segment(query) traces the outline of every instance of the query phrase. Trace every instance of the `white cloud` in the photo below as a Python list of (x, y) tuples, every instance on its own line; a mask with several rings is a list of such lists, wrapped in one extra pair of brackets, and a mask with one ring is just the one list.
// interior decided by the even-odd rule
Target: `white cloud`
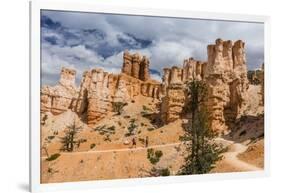
[[(234, 40), (241, 39), (246, 42), (246, 48), (248, 64), (248, 68), (257, 68), (263, 60), (264, 37), (263, 25), (256, 23), (233, 22), (206, 20), (182, 19), (151, 17), (102, 14), (98, 14), (71, 12), (45, 11), (42, 13), (67, 28), (69, 33), (70, 32), (85, 42), (71, 47), (70, 45), (80, 41), (73, 39), (69, 39), (66, 46), (62, 42), (66, 41), (60, 31), (55, 31), (51, 29), (43, 30), (43, 37), (56, 37), (60, 45), (52, 45), (47, 42), (42, 42), (42, 65), (43, 83), (55, 82), (62, 66), (74, 67), (78, 72), (77, 76), (81, 76), (82, 72), (88, 69), (95, 68), (103, 68), (108, 72), (118, 73), (122, 64), (123, 56), (122, 48), (127, 48), (118, 41), (118, 37), (122, 37), (129, 45), (136, 43), (134, 39), (125, 34), (131, 34), (135, 37), (145, 40), (151, 40), (152, 44), (143, 48), (136, 46), (128, 49), (132, 52), (138, 52), (150, 58), (150, 68), (155, 69), (162, 73), (162, 68), (174, 65), (181, 65), (185, 58), (193, 57), (200, 60), (207, 60), (207, 45), (214, 43), (217, 38)], [(79, 32), (86, 29), (96, 29), (100, 30), (106, 34), (105, 39), (98, 40), (93, 37), (83, 35)], [(113, 50), (111, 56), (105, 58), (101, 55), (100, 50), (105, 53), (108, 49)], [(92, 46), (94, 49), (85, 48), (85, 43)], [(158, 75), (152, 75), (159, 79)]]

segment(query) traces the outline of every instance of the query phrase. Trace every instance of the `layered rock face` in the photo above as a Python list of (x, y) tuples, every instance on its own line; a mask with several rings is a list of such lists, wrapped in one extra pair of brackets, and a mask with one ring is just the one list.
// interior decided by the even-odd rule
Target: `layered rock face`
[(144, 81), (150, 79), (149, 64), (149, 60), (145, 56), (141, 56), (141, 55), (137, 53), (133, 54), (130, 54), (126, 49), (123, 56), (123, 63), (122, 72), (128, 75), (141, 80)]
[(171, 67), (173, 68), (166, 68), (164, 69), (163, 82), (163, 90), (164, 96), (162, 99), (160, 114), (163, 122), (166, 123), (172, 122), (180, 118), (185, 101), (185, 96), (183, 80), (183, 69), (175, 66)]
[[(41, 90), (41, 112), (50, 112), (55, 115), (64, 112), (69, 109), (75, 112), (91, 126), (108, 115), (107, 114), (112, 111), (112, 106), (114, 102), (127, 102), (133, 100), (136, 96), (141, 95), (154, 98), (161, 101), (160, 110), (160, 116), (163, 123), (167, 124), (181, 118), (184, 114), (183, 110), (188, 101), (188, 98), (185, 92), (186, 83), (192, 80), (203, 80), (207, 86), (207, 96), (206, 107), (209, 113), (209, 118), (210, 128), (222, 133), (232, 128), (235, 121), (243, 115), (247, 107), (248, 91), (248, 84), (245, 51), (245, 43), (239, 40), (234, 43), (217, 39), (215, 44), (207, 46), (208, 56), (208, 62), (198, 61), (192, 58), (184, 60), (182, 67), (174, 66), (170, 68), (165, 68), (163, 74), (162, 83), (150, 79), (148, 59), (137, 54), (131, 54), (127, 51), (124, 52), (124, 59), (122, 69), (122, 73), (118, 74), (107, 73), (101, 69), (95, 69), (84, 72), (80, 87), (76, 89), (75, 82), (76, 71), (62, 67), (59, 84), (55, 86), (43, 86)], [(263, 83), (263, 77), (259, 77)], [(262, 95), (264, 90), (261, 90)]]
[(61, 76), (60, 77), (59, 84), (55, 86), (43, 86), (41, 90), (41, 111), (42, 113), (46, 112), (50, 112), (56, 115), (66, 111), (69, 109), (73, 109), (77, 100), (78, 95), (78, 91), (75, 85), (75, 79), (76, 71), (71, 69), (63, 68), (62, 69), (60, 74)]
[(182, 69), (174, 65), (172, 68), (165, 68), (164, 70), (162, 87), (164, 96), (162, 99), (161, 110), (161, 117), (163, 122), (166, 123), (172, 122), (181, 117), (183, 109), (188, 99), (187, 99), (185, 91), (185, 86), (186, 82), (194, 79), (199, 80), (203, 80), (206, 69), (206, 62), (197, 61), (191, 58), (184, 61)]
[(240, 40), (236, 41), (234, 44), (230, 41), (224, 41), (220, 39), (217, 39), (215, 45), (208, 45), (208, 62), (205, 77), (208, 89), (207, 106), (210, 116), (209, 118), (210, 122), (210, 127), (218, 132), (222, 132), (226, 131), (233, 126), (235, 120), (241, 116), (246, 109), (247, 105), (247, 94), (248, 84), (246, 63), (245, 50), (245, 43)]
[[(47, 86), (43, 86), (41, 90), (41, 112), (50, 112), (56, 115), (66, 111), (66, 110), (70, 109), (86, 120), (89, 126), (91, 126), (106, 116), (112, 109), (113, 102), (127, 102), (131, 100), (136, 96), (141, 95), (154, 98), (155, 99), (159, 99), (161, 94), (161, 85), (160, 83), (149, 78), (149, 60), (145, 57), (141, 58), (139, 54), (129, 55), (126, 51), (124, 54), (124, 61), (122, 71), (124, 73), (116, 74), (107, 73), (101, 69), (95, 69), (84, 72), (80, 87), (77, 89), (75, 85), (75, 79), (76, 71), (62, 67), (59, 84), (53, 87)], [(132, 59), (128, 61), (128, 57)]]
[(85, 72), (80, 87), (78, 102), (76, 108), (76, 112), (81, 115), (86, 112), (87, 122), (90, 127), (97, 122), (102, 119), (112, 110), (112, 106), (113, 102), (126, 102), (132, 100), (135, 96), (142, 95), (149, 97), (158, 98), (159, 96), (158, 87), (159, 89), (160, 84), (155, 84), (148, 82), (144, 82), (140, 80), (122, 73), (118, 75), (112, 74), (105, 72), (101, 69), (93, 69), (93, 70)]
[(161, 116), (164, 123), (168, 123), (180, 118), (183, 114), (183, 109), (188, 100), (188, 99), (184, 91), (186, 83), (192, 80), (204, 80), (206, 83), (208, 92), (206, 106), (210, 116), (209, 118), (210, 128), (219, 132), (225, 132), (232, 127), (236, 119), (240, 118), (246, 109), (247, 105), (248, 91), (247, 93), (248, 85), (245, 51), (245, 43), (240, 40), (236, 41), (233, 45), (232, 41), (224, 41), (220, 39), (217, 39), (215, 44), (207, 46), (208, 56), (208, 61), (206, 62), (198, 61), (191, 58), (184, 60), (183, 67), (181, 68), (175, 66), (171, 68), (165, 68), (163, 76), (163, 89), (164, 97), (162, 98), (161, 111)]

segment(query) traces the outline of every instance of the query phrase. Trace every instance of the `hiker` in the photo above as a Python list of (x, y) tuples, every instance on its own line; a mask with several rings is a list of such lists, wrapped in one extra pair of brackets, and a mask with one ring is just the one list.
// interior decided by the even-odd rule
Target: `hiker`
[(145, 147), (148, 147), (148, 136), (146, 136), (145, 143)]
[(132, 147), (134, 147), (134, 145), (136, 149), (136, 141), (135, 136), (132, 140)]

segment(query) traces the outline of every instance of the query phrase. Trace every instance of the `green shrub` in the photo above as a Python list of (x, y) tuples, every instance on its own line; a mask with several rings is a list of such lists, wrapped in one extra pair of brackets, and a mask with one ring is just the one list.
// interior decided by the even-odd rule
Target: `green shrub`
[(152, 111), (150, 108), (144, 105), (143, 106), (143, 111)]
[(60, 155), (59, 153), (54, 153), (56, 154), (53, 154), (45, 160), (49, 161), (52, 161), (57, 159)]
[(149, 131), (152, 131), (156, 128), (150, 127), (146, 129)]
[(170, 176), (170, 172), (169, 168), (162, 168), (164, 169), (159, 169), (159, 175), (162, 176)]
[(133, 134), (135, 130), (138, 126), (135, 122), (137, 121), (135, 119), (131, 119), (130, 122), (130, 124), (128, 128), (128, 133), (125, 134), (126, 137), (133, 135)]
[(171, 174), (169, 168), (157, 168), (153, 167), (149, 172), (149, 176), (157, 177), (160, 176), (169, 176)]
[(158, 150), (156, 151), (155, 152), (155, 156), (160, 158), (160, 156), (161, 158), (163, 154), (162, 151)]
[(112, 103), (113, 111), (118, 113), (117, 114), (117, 115), (121, 115), (122, 111), (123, 113), (123, 109), (127, 104), (128, 103), (120, 102), (114, 102)]
[(147, 157), (149, 160), (153, 165), (159, 162), (161, 157), (163, 156), (163, 154), (161, 150), (158, 150), (154, 152), (155, 151), (151, 148), (147, 149)]
[(55, 138), (55, 136), (51, 135), (53, 136), (48, 136), (48, 140), (51, 140)]
[(94, 143), (90, 145), (90, 149), (91, 149), (95, 148), (96, 144)]

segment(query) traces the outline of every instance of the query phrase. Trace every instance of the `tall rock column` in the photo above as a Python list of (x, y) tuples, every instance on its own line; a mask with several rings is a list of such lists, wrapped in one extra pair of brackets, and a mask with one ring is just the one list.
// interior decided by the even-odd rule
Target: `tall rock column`
[(133, 55), (132, 60), (132, 76), (135, 78), (139, 79), (140, 67), (140, 55), (137, 53)]
[(149, 79), (150, 79), (149, 65), (149, 61), (144, 55), (142, 61), (140, 65), (141, 67), (140, 72), (140, 76), (139, 78), (144, 81), (148, 80)]
[(164, 96), (162, 99), (161, 107), (160, 110), (161, 120), (165, 123), (173, 122), (181, 117), (182, 112), (185, 102), (185, 94), (184, 85), (182, 80), (183, 74), (183, 69), (174, 66), (170, 69), (166, 68), (165, 70), (164, 68), (163, 82)]
[(122, 72), (128, 75), (131, 75), (132, 73), (132, 57), (129, 53), (128, 50), (125, 50), (123, 56), (123, 63)]
[(231, 41), (224, 41), (220, 39), (217, 39), (215, 45), (208, 45), (208, 63), (205, 74), (208, 87), (207, 108), (209, 112), (209, 118), (210, 126), (212, 129), (221, 133), (227, 132), (228, 130), (233, 128), (235, 120), (241, 116), (242, 116), (246, 108), (248, 83), (247, 78), (247, 72), (245, 56), (244, 43), (240, 40), (236, 41), (233, 46)]
[(88, 91), (88, 100), (87, 117), (87, 121), (89, 126), (93, 125), (98, 121), (105, 117), (111, 106), (110, 100), (109, 100), (108, 79), (108, 74), (106, 73), (101, 69), (96, 69), (92, 70), (91, 82)]
[(181, 69), (176, 66), (173, 66), (171, 69), (170, 80), (170, 84), (175, 84), (182, 83), (181, 77), (181, 73), (182, 73)]

